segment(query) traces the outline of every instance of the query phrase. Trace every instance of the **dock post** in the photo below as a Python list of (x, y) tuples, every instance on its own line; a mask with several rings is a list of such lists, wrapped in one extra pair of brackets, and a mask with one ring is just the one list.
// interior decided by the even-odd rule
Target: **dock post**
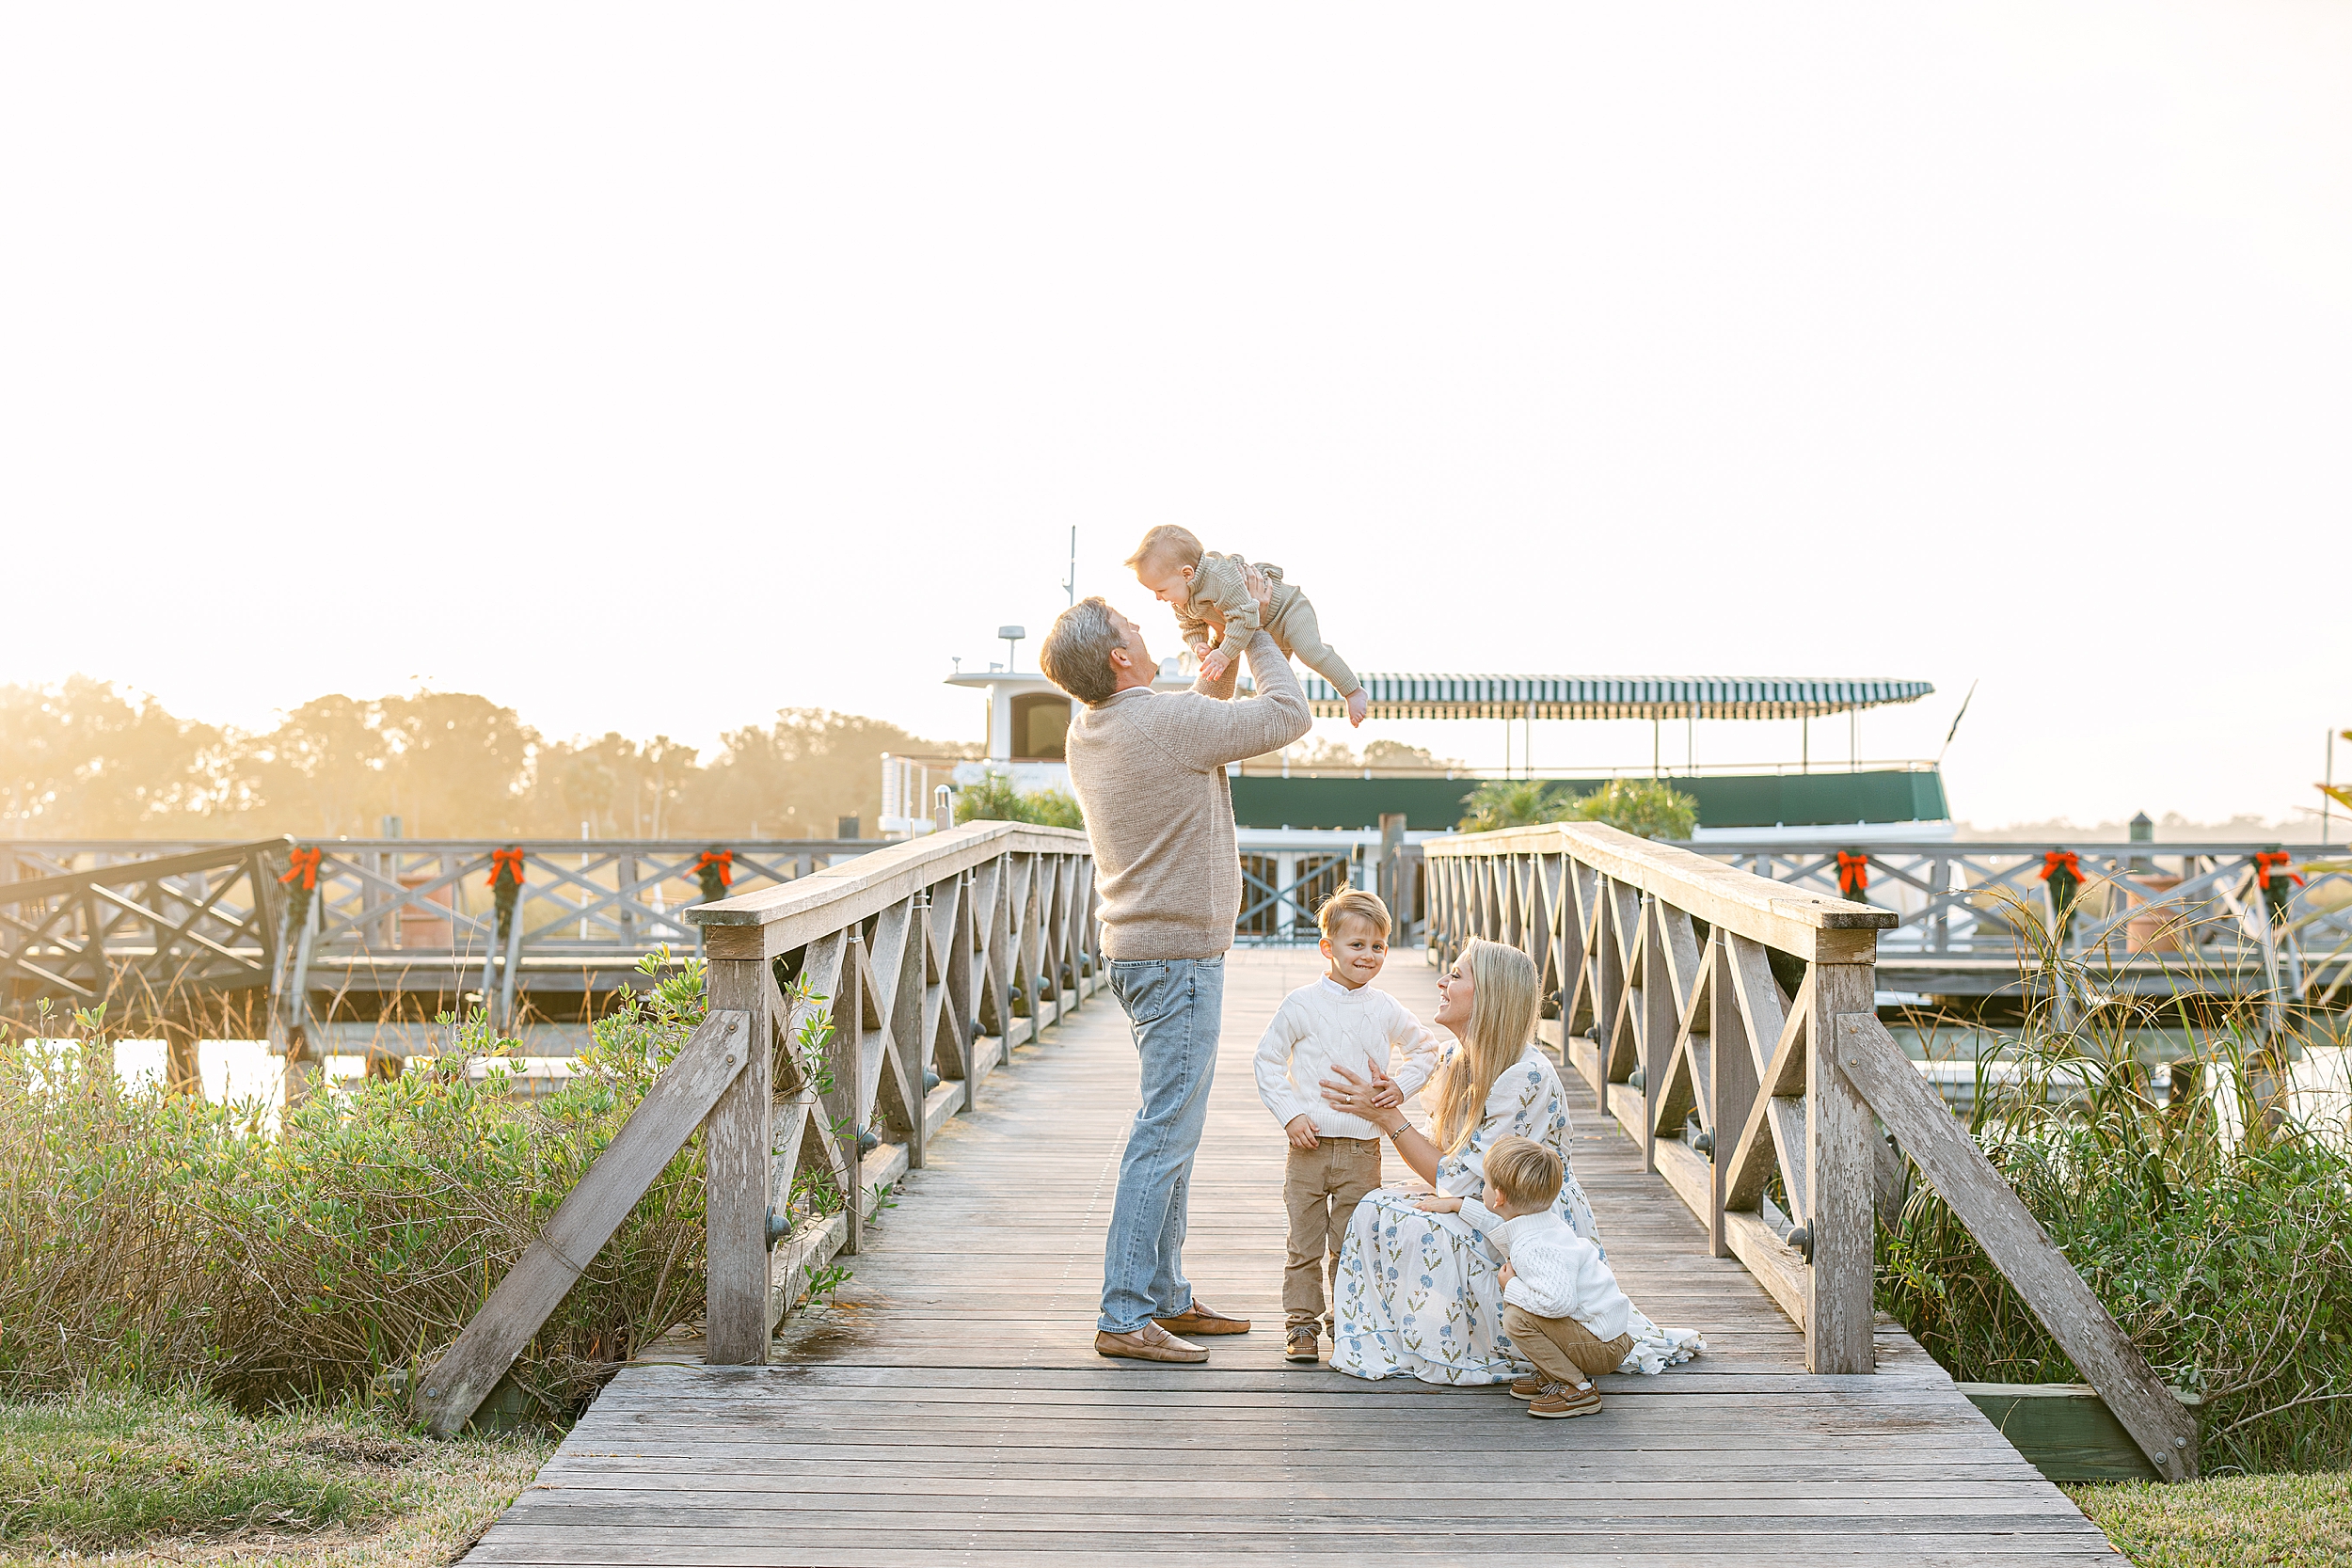
[[(706, 1180), (707, 1364), (764, 1366), (769, 1358), (770, 1255), (768, 1234), (771, 1177), (772, 982), (768, 972), (764, 927), (716, 927), (723, 934), (707, 967), (707, 991), (711, 1011), (739, 1011), (748, 1014), (747, 1062), (716, 1101), (704, 1122)], [(739, 942), (753, 956), (738, 957)]]

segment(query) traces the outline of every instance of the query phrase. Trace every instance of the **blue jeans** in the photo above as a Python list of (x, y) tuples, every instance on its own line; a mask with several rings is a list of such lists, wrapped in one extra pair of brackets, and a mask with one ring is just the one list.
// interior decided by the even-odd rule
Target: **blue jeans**
[(1136, 1332), (1154, 1318), (1179, 1315), (1191, 1306), (1193, 1292), (1181, 1269), (1189, 1174), (1205, 1120), (1219, 1037), (1224, 960), (1215, 958), (1113, 961), (1108, 972), (1110, 989), (1128, 1017), (1140, 1061), (1141, 1102), (1126, 1143), (1105, 1248), (1101, 1328), (1115, 1333)]

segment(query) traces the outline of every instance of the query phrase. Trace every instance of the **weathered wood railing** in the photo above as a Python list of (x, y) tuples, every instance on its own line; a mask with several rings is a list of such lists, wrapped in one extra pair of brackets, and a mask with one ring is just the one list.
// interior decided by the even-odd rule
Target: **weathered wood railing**
[[(463, 1425), (672, 1156), (699, 1126), (706, 1165), (707, 1360), (714, 1364), (765, 1364), (775, 1328), (812, 1274), (840, 1253), (855, 1253), (880, 1192), (925, 1162), (929, 1142), (948, 1117), (969, 1105), (991, 1069), (1096, 989), (1092, 864), (1085, 834), (1069, 830), (985, 822), (936, 832), (776, 887), (696, 907), (689, 915), (706, 934), (711, 1014), (466, 1330), (422, 1381), (418, 1404), (433, 1430), (449, 1434)], [(823, 1071), (807, 1070), (784, 988), (803, 979), (833, 1028)], [(796, 1213), (790, 1206), (795, 1175), (804, 1166), (828, 1170), (850, 1201), (833, 1215)], [(862, 1154), (855, 1133), (880, 1117), (879, 1144)]]
[(1507, 943), (1531, 955), (1559, 1012), (1541, 1028), (1706, 1227), (1713, 1255), (1738, 1257), (1805, 1334), (1809, 1369), (1837, 1374), (1874, 1370), (1874, 1198), (1899, 1184), (1904, 1157), (1945, 1199), (2164, 1475), (2183, 1479), (2198, 1471), (2197, 1427), (1876, 1019), (1874, 973), (1877, 932), (1895, 925), (1893, 912), (1774, 882), (1692, 853), (1594, 824), (1554, 824), (1425, 842), (1431, 945), (1446, 962), (1472, 937)]
[[(2253, 971), (2255, 983), (2292, 995), (2343, 984), (2352, 970), (2352, 877), (2338, 847), (2242, 843), (1851, 843), (1826, 828), (1806, 843), (1717, 838), (1693, 846), (1697, 852), (1790, 886), (1839, 896), (1847, 884), (1897, 917), (1878, 945), (1882, 962), (1982, 958), (1983, 983), (1945, 981), (1953, 990), (2006, 989), (2041, 965), (2043, 940), (2058, 953), (2102, 969), (2149, 972), (2113, 974), (2102, 989), (2171, 990), (2160, 977), (2172, 971), (2183, 981), (2209, 988), (2233, 969)], [(2026, 915), (2039, 918), (2046, 938), (2024, 929)], [(2054, 861), (2062, 862), (2074, 876), (2051, 880)]]
[[(501, 1030), (518, 1027), (527, 992), (548, 989), (547, 1015), (580, 1017), (583, 991), (593, 998), (635, 982), (637, 960), (658, 942), (692, 950), (697, 932), (683, 911), (702, 901), (706, 852), (723, 853), (737, 895), (785, 885), (882, 846), (880, 841), (299, 840), (281, 837), (248, 842), (0, 841), (0, 1001), (21, 1008), (43, 999), (72, 1006), (169, 999), (184, 1011), (203, 993), (267, 991), (267, 1030), (278, 1050), (307, 1042), (315, 1060), (322, 1021), (346, 1000), (345, 1017), (373, 1018), (404, 992), (423, 999), (407, 1016), (429, 1019), (470, 990)], [(499, 852), (521, 852), (512, 918), (502, 918), (488, 883)], [(315, 852), (301, 897), (283, 882), (296, 848)]]
[[(148, 1003), (197, 990), (262, 992), (278, 966), (280, 934), (272, 898), (293, 841), (280, 838), (188, 847), (164, 846), (145, 856), (77, 856), (45, 844), (0, 845), (0, 1006), (23, 1013), (42, 1000), (75, 1008), (111, 1003), (119, 1020), (128, 1000)], [(77, 859), (94, 859), (97, 864), (76, 867)]]

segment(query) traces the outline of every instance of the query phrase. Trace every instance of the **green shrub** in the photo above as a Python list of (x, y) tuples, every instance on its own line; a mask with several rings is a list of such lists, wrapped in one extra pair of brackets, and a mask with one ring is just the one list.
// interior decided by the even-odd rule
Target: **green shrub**
[(1661, 779), (1616, 779), (1581, 797), (1566, 782), (1525, 779), (1491, 781), (1483, 784), (1468, 799), (1460, 828), (1464, 832), (1479, 832), (1556, 821), (1581, 820), (1601, 822), (1645, 838), (1687, 839), (1696, 823), (1696, 800)]
[(1527, 780), (1493, 780), (1481, 784), (1465, 801), (1465, 813), (1458, 826), (1463, 832), (1482, 832), (1568, 819), (1575, 804), (1569, 786), (1555, 781)]
[[(2206, 1468), (2269, 1470), (2343, 1465), (2352, 1450), (2352, 1165), (2334, 1132), (2263, 1107), (2275, 1064), (2261, 1053), (2265, 1018), (2259, 1004), (2207, 1000), (2100, 998), (2080, 1022), (2067, 1023), (2055, 999), (2037, 1005), (2015, 1033), (1986, 1049), (1969, 1125), (1979, 1145), (2164, 1380), (2202, 1399)], [(2079, 1382), (2077, 1372), (1939, 1196), (1915, 1182), (1879, 1244), (1879, 1301), (1958, 1379), (2005, 1382)], [(2168, 1023), (2201, 1041), (2204, 1093), (2161, 1102), (2131, 1044), (2134, 1033)], [(2042, 973), (2077, 999), (2097, 997), (2080, 963), (2057, 952), (2031, 911), (2015, 917), (2039, 943)], [(2316, 1046), (2340, 1047), (2333, 1020), (2288, 1011), (2280, 1023)], [(2013, 1076), (1994, 1076), (1994, 1055)]]
[(1664, 779), (1630, 779), (1619, 778), (1575, 801), (1570, 815), (1576, 819), (1604, 823), (1638, 836), (1652, 839), (1688, 839), (1697, 822), (1696, 798), (1677, 789)]
[(1061, 788), (1021, 793), (1008, 774), (990, 770), (977, 783), (961, 787), (956, 798), (955, 819), (960, 823), (978, 820), (1019, 822), (1082, 830), (1084, 817), (1073, 795)]
[[(459, 1030), (459, 1053), (288, 1109), (274, 1138), (245, 1110), (115, 1085), (102, 1043), (29, 1049), (0, 1063), (0, 1390), (20, 1394), (127, 1384), (174, 1387), (193, 1379), (247, 1405), (361, 1389), (379, 1371), (418, 1366), (460, 1332), (705, 1015), (702, 966), (691, 963), (601, 1021), (566, 1085), (533, 1105), (494, 1064), (484, 1084), (470, 1083), (466, 1064), (506, 1049), (477, 1018)], [(689, 1140), (516, 1363), (516, 1377), (554, 1414), (575, 1409), (619, 1360), (698, 1310), (703, 1297), (703, 1196), (698, 1140)]]
[(1035, 791), (1024, 798), (1028, 821), (1040, 825), (1079, 830), (1084, 828), (1083, 813), (1074, 795), (1064, 788)]

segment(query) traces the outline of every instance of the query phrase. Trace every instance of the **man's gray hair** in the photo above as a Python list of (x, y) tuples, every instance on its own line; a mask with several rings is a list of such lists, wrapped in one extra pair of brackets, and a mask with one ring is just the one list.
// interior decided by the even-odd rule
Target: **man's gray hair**
[(1117, 690), (1117, 676), (1108, 659), (1112, 651), (1124, 645), (1124, 637), (1112, 621), (1109, 606), (1100, 596), (1091, 596), (1066, 609), (1057, 618), (1040, 647), (1041, 668), (1054, 682), (1078, 700), (1091, 705), (1108, 699)]

